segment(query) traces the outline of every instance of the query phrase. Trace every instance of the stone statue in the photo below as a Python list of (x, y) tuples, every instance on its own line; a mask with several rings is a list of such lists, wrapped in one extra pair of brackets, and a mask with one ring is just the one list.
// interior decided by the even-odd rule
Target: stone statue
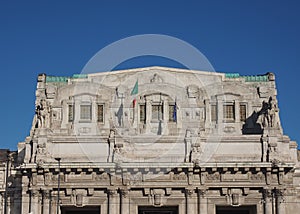
[(260, 112), (260, 114), (263, 116), (262, 121), (263, 119), (262, 123), (263, 127), (267, 127), (267, 126), (269, 123), (269, 117), (268, 112), (269, 104), (265, 101), (264, 100), (262, 104), (262, 108)]
[(275, 127), (276, 115), (278, 111), (278, 110), (277, 106), (275, 102), (272, 98), (271, 96), (269, 99), (269, 107), (268, 111), (269, 119), (269, 126), (271, 127)]
[(39, 104), (36, 106), (36, 110), (35, 111), (37, 119), (36, 124), (36, 128), (44, 128), (49, 127), (50, 117), (49, 119), (50, 111), (45, 100), (41, 100)]
[(273, 100), (271, 96), (268, 101), (269, 102), (263, 101), (262, 105), (262, 109), (261, 109), (260, 113), (263, 117), (263, 119), (262, 123), (263, 127), (275, 127), (276, 123), (275, 124), (276, 118), (276, 117), (278, 110), (277, 106), (274, 100)]

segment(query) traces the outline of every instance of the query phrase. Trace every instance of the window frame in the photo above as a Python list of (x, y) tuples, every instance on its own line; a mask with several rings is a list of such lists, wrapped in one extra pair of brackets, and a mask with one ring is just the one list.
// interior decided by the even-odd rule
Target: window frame
[[(80, 121), (91, 121), (92, 119), (92, 104), (80, 104)], [(87, 117), (83, 117), (83, 112), (84, 114), (83, 109), (84, 107), (88, 107), (89, 111), (89, 114), (85, 114), (90, 116)]]
[[(247, 104), (245, 103), (240, 103), (239, 107), (240, 117), (240, 122), (246, 122), (247, 118)], [(241, 109), (242, 105), (244, 108), (244, 115), (242, 115), (242, 107)]]
[[(174, 112), (176, 105), (175, 103), (169, 103), (168, 107), (169, 113), (168, 111), (169, 116), (168, 114), (169, 119), (168, 117), (168, 122), (175, 123), (177, 122), (177, 112), (176, 113), (176, 119), (174, 119), (173, 114), (174, 116)], [(175, 110), (177, 111), (177, 109)]]
[[(160, 121), (164, 119), (164, 107), (163, 103), (154, 103), (151, 105), (151, 109), (152, 115), (151, 117), (152, 121)], [(156, 115), (153, 113), (157, 112), (157, 118), (153, 116)], [(157, 106), (157, 111), (154, 112), (154, 108), (156, 108)]]
[(145, 124), (146, 122), (147, 113), (146, 112), (146, 104), (144, 103), (140, 103), (139, 106), (139, 122)]
[[(97, 116), (97, 122), (100, 123), (104, 124), (105, 120), (105, 113), (104, 115), (105, 108), (105, 104), (103, 103), (97, 103), (97, 113), (96, 118)], [(100, 108), (98, 107), (102, 106), (102, 115), (98, 114), (100, 113), (99, 110)], [(102, 120), (99, 119), (102, 118)]]
[(68, 121), (69, 123), (74, 122), (75, 118), (75, 106), (72, 102), (71, 104), (68, 104)]
[(210, 114), (211, 118), (211, 122), (217, 122), (218, 118), (218, 110), (217, 103), (212, 103), (211, 106), (211, 116)]
[(227, 102), (223, 104), (223, 121), (227, 123), (234, 122), (235, 122), (236, 115), (235, 110), (235, 103), (233, 102)]

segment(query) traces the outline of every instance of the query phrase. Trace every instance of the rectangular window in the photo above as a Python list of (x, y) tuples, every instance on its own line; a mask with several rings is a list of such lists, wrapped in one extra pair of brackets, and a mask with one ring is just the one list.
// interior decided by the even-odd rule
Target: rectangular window
[(234, 121), (235, 117), (234, 110), (234, 104), (226, 104), (223, 109), (224, 119), (227, 121)]
[(69, 122), (73, 122), (74, 120), (74, 105), (68, 105), (68, 120)]
[(163, 105), (152, 105), (152, 119), (155, 120), (162, 120), (163, 118)]
[(169, 122), (176, 122), (177, 117), (176, 113), (177, 115), (176, 105), (175, 104), (171, 104), (170, 106), (169, 104)]
[(217, 105), (213, 104), (212, 106), (211, 104), (211, 121), (216, 122), (217, 120)]
[(246, 120), (246, 105), (245, 104), (241, 104), (240, 107), (240, 121), (245, 122)]
[(99, 104), (97, 108), (97, 120), (98, 122), (103, 123), (104, 121), (104, 105), (103, 104)]
[(146, 105), (144, 104), (142, 104), (138, 107), (140, 107), (140, 122), (145, 123), (146, 123)]
[(81, 105), (80, 108), (80, 119), (85, 120), (91, 120), (91, 105)]

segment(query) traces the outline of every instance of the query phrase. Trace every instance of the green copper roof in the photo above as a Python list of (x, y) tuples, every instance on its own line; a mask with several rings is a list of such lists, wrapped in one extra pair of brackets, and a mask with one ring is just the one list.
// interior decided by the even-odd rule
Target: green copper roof
[(268, 80), (268, 75), (260, 75), (244, 76), (240, 76), (239, 73), (225, 73), (225, 77), (230, 79), (237, 78), (244, 78), (245, 80), (245, 82), (267, 82)]
[(67, 81), (69, 77), (55, 76), (46, 76), (46, 82), (67, 82)]
[(71, 77), (75, 79), (84, 78), (88, 78), (88, 75), (86, 74), (75, 74)]
[(259, 75), (257, 76), (243, 76), (244, 79), (245, 77), (245, 81), (248, 82), (267, 82), (268, 80), (268, 75)]
[(71, 77), (63, 76), (46, 76), (46, 82), (67, 82), (69, 78), (70, 79), (77, 79), (88, 78), (88, 75), (86, 74), (75, 74)]
[(239, 73), (225, 73), (225, 77), (228, 78), (236, 78), (240, 77)]

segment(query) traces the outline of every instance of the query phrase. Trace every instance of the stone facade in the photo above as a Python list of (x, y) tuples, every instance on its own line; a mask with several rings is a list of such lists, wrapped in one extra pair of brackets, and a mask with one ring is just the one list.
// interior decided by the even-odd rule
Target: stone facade
[(65, 214), (76, 213), (139, 214), (161, 213), (166, 214), (218, 214), (227, 213), (272, 214), (296, 213), (300, 208), (300, 167), (297, 155), (297, 144), (284, 134), (280, 122), (275, 77), (272, 73), (256, 76), (241, 76), (237, 74), (228, 74), (159, 67), (151, 67), (118, 71), (75, 75), (71, 77), (56, 77), (43, 74), (38, 76), (36, 95), (36, 110), (29, 136), (18, 145), (18, 154), (10, 164), (10, 174), (13, 182), (8, 186), (3, 177), (6, 171), (1, 165), (0, 170), (1, 199), (0, 213), (4, 213), (3, 192), (7, 193), (7, 213), (61, 213)]

